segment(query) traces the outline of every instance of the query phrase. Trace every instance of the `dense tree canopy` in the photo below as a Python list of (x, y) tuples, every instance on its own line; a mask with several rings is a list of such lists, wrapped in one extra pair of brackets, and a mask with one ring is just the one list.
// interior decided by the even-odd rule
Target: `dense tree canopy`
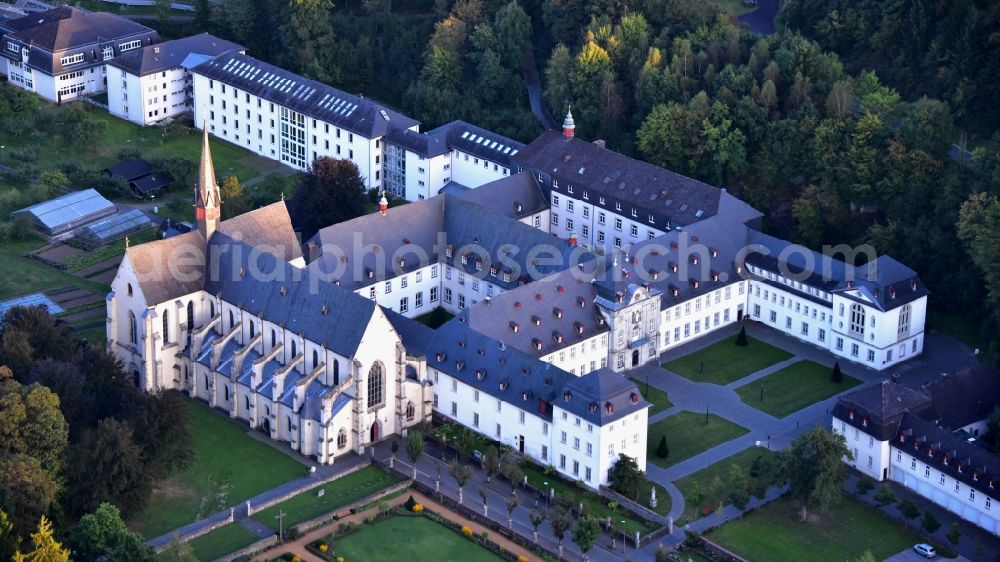
[(303, 239), (310, 239), (319, 229), (365, 214), (365, 184), (355, 163), (347, 159), (335, 159), (328, 157), (320, 157), (312, 162), (311, 173), (302, 176), (294, 198), (290, 202), (291, 213), (297, 229), (302, 233)]

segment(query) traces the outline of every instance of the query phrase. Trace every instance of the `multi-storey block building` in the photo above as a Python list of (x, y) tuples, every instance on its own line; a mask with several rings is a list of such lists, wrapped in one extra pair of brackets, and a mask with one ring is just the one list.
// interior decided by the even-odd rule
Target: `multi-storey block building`
[(60, 102), (73, 99), (82, 94), (98, 93), (107, 90), (106, 63), (120, 54), (159, 42), (157, 32), (132, 20), (104, 12), (93, 12), (70, 6), (60, 6), (53, 9), (0, 23), (1, 61), (2, 69), (11, 84), (36, 93), (51, 101)]
[(296, 169), (306, 171), (318, 156), (348, 159), (357, 165), (368, 189), (382, 189), (382, 178), (384, 139), (390, 128), (418, 129), (418, 122), (364, 97), (351, 95), (321, 83), (307, 79), (238, 52), (230, 51), (192, 68), (196, 127), (206, 127), (214, 135), (262, 156), (280, 161)]
[(244, 53), (244, 46), (203, 33), (198, 35), (151, 45), (118, 56), (107, 63), (108, 91), (108, 110), (113, 115), (143, 125), (150, 125), (191, 111), (194, 107), (192, 79), (189, 69), (214, 57), (229, 51)]
[(981, 365), (944, 376), (918, 391), (889, 380), (844, 395), (832, 411), (832, 431), (844, 436), (851, 456), (844, 461), (877, 481), (892, 480), (994, 534), (1000, 535), (1000, 514), (997, 505), (1000, 494), (1000, 457), (976, 443), (986, 418), (1000, 402), (1000, 373)]

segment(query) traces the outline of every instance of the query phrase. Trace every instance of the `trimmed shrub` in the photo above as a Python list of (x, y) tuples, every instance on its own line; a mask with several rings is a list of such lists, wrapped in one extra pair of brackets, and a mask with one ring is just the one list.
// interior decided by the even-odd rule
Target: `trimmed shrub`
[(950, 530), (947, 535), (949, 542), (954, 545), (958, 545), (961, 537), (961, 533), (957, 522), (953, 522)]
[(665, 436), (661, 436), (657, 449), (656, 454), (658, 458), (665, 459), (669, 457), (669, 451)]
[(894, 504), (896, 500), (895, 496), (891, 489), (887, 485), (883, 484), (879, 489), (879, 490), (875, 497), (876, 502), (880, 507)]
[(925, 511), (925, 512), (921, 522), (921, 525), (924, 530), (931, 534), (935, 532), (940, 528), (941, 524), (933, 513), (929, 510)]
[(831, 377), (831, 381), (837, 384), (841, 383), (843, 380), (843, 374), (838, 362), (835, 362), (832, 370)]
[(747, 338), (745, 326), (742, 326), (740, 331), (735, 341), (735, 345), (740, 346), (748, 346), (748, 338)]

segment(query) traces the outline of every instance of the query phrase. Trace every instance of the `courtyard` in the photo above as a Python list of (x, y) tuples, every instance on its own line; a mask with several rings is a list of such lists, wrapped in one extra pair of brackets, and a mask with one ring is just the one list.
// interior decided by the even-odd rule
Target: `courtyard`
[(766, 376), (736, 389), (737, 394), (744, 403), (778, 418), (783, 418), (810, 405), (838, 394), (860, 384), (860, 380), (844, 373), (842, 381), (838, 383), (831, 381), (831, 369), (812, 361), (804, 360), (792, 364)]
[(793, 354), (754, 338), (747, 337), (748, 346), (736, 346), (736, 337), (727, 338), (664, 364), (665, 369), (694, 381), (725, 385), (732, 383), (762, 369), (791, 358)]
[[(721, 444), (746, 434), (749, 430), (714, 414), (699, 413), (684, 411), (670, 416), (649, 426), (647, 445), (647, 462), (651, 462), (661, 467), (666, 468)], [(665, 435), (670, 454), (664, 459), (657, 455), (658, 444)]]

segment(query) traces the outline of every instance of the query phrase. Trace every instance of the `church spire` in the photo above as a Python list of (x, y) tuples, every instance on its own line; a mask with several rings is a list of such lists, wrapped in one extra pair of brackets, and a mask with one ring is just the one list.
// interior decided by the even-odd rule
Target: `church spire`
[(197, 227), (207, 241), (214, 232), (220, 223), (221, 210), (221, 201), (218, 184), (217, 185), (210, 149), (207, 119), (203, 119), (203, 144), (197, 184), (195, 188), (195, 210)]

